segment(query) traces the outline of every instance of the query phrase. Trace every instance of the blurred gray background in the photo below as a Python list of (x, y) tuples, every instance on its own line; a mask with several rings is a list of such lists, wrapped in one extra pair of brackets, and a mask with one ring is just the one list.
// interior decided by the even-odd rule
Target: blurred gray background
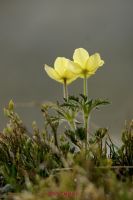
[[(133, 19), (133, 0), (54, 0), (0, 0), (0, 129), (2, 129), (5, 122), (3, 115), (3, 108), (11, 98), (16, 102), (29, 102), (55, 101), (62, 98), (62, 86), (48, 77), (43, 69), (43, 64), (46, 63), (52, 65), (57, 56), (71, 57), (75, 48), (82, 47), (87, 49), (90, 53), (99, 52), (105, 61), (105, 65), (93, 77), (88, 80), (88, 92), (90, 97), (108, 98), (112, 103), (111, 105), (103, 108), (99, 111), (94, 113), (92, 117), (92, 122), (99, 126), (108, 127), (114, 138), (119, 135), (123, 127), (125, 120), (130, 120), (133, 116), (133, 92), (132, 88), (133, 82)], [(44, 125), (39, 107), (18, 107), (17, 110), (27, 126), (31, 128), (31, 122), (35, 119), (41, 128)], [(69, 92), (75, 95), (82, 92), (82, 80), (78, 80), (69, 86)]]

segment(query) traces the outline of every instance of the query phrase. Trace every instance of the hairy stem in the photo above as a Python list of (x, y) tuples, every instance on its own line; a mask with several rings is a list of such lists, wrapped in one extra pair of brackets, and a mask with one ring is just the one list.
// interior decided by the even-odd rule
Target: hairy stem
[(65, 97), (68, 101), (68, 91), (66, 81), (64, 78), (63, 90), (64, 94), (64, 99)]
[(85, 137), (85, 158), (87, 156), (88, 142), (88, 117), (84, 112), (84, 123)]
[(84, 91), (84, 96), (87, 96), (87, 78), (85, 74), (84, 79), (83, 89)]

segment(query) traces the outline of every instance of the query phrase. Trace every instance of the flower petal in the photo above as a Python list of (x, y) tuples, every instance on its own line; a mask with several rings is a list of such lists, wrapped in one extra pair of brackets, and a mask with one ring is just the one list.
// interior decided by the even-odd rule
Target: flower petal
[(96, 53), (94, 55), (90, 56), (86, 63), (86, 69), (91, 73), (92, 72), (93, 73), (94, 72), (105, 63), (103, 62), (105, 61), (101, 60), (100, 54)]
[(92, 55), (95, 62), (95, 65), (96, 63), (98, 67), (101, 67), (104, 63), (103, 59), (102, 61), (99, 53), (94, 53), (96, 54)]
[(68, 61), (68, 59), (64, 57), (57, 57), (54, 63), (54, 67), (57, 73), (62, 76), (64, 73), (67, 67)]
[(45, 65), (45, 70), (49, 76), (51, 78), (59, 82), (63, 83), (63, 82), (60, 77), (58, 73), (51, 67), (50, 67), (47, 65)]
[(75, 63), (77, 63), (83, 68), (86, 62), (89, 57), (89, 56), (88, 52), (84, 49), (83, 48), (79, 48), (75, 50), (73, 55), (73, 59)]
[(68, 64), (68, 69), (73, 73), (77, 75), (79, 75), (82, 71), (82, 69), (80, 65), (71, 61), (69, 61)]
[(66, 82), (68, 84), (72, 83), (72, 82), (78, 78), (80, 76), (73, 76), (73, 78), (67, 79)]
[(65, 80), (67, 84), (71, 83), (73, 81), (77, 78), (77, 74), (76, 76), (72, 71), (71, 69), (70, 71), (70, 60), (64, 57), (58, 57), (55, 61), (54, 65), (55, 69), (55, 70), (59, 75), (63, 83), (64, 81)]

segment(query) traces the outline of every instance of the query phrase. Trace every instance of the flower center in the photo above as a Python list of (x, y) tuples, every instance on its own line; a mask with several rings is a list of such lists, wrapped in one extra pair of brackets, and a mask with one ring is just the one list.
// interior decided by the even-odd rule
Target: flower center
[(85, 76), (86, 76), (88, 72), (85, 68), (82, 72), (84, 75)]

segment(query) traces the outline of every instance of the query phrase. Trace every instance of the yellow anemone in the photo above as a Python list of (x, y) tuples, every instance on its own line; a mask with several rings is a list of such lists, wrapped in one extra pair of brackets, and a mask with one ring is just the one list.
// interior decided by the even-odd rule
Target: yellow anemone
[(75, 50), (73, 56), (73, 61), (75, 62), (71, 62), (71, 71), (76, 74), (80, 76), (79, 77), (83, 78), (85, 77), (87, 78), (92, 75), (95, 74), (96, 70), (104, 64), (104, 62), (101, 58), (99, 53), (96, 53), (90, 56), (89, 57), (89, 53), (86, 50), (82, 48), (79, 48)]
[(63, 84), (69, 84), (77, 78), (77, 74), (76, 76), (72, 71), (69, 70), (70, 60), (63, 57), (59, 57), (55, 60), (54, 64), (54, 68), (51, 67), (47, 65), (45, 65), (45, 70), (49, 76), (51, 78)]

